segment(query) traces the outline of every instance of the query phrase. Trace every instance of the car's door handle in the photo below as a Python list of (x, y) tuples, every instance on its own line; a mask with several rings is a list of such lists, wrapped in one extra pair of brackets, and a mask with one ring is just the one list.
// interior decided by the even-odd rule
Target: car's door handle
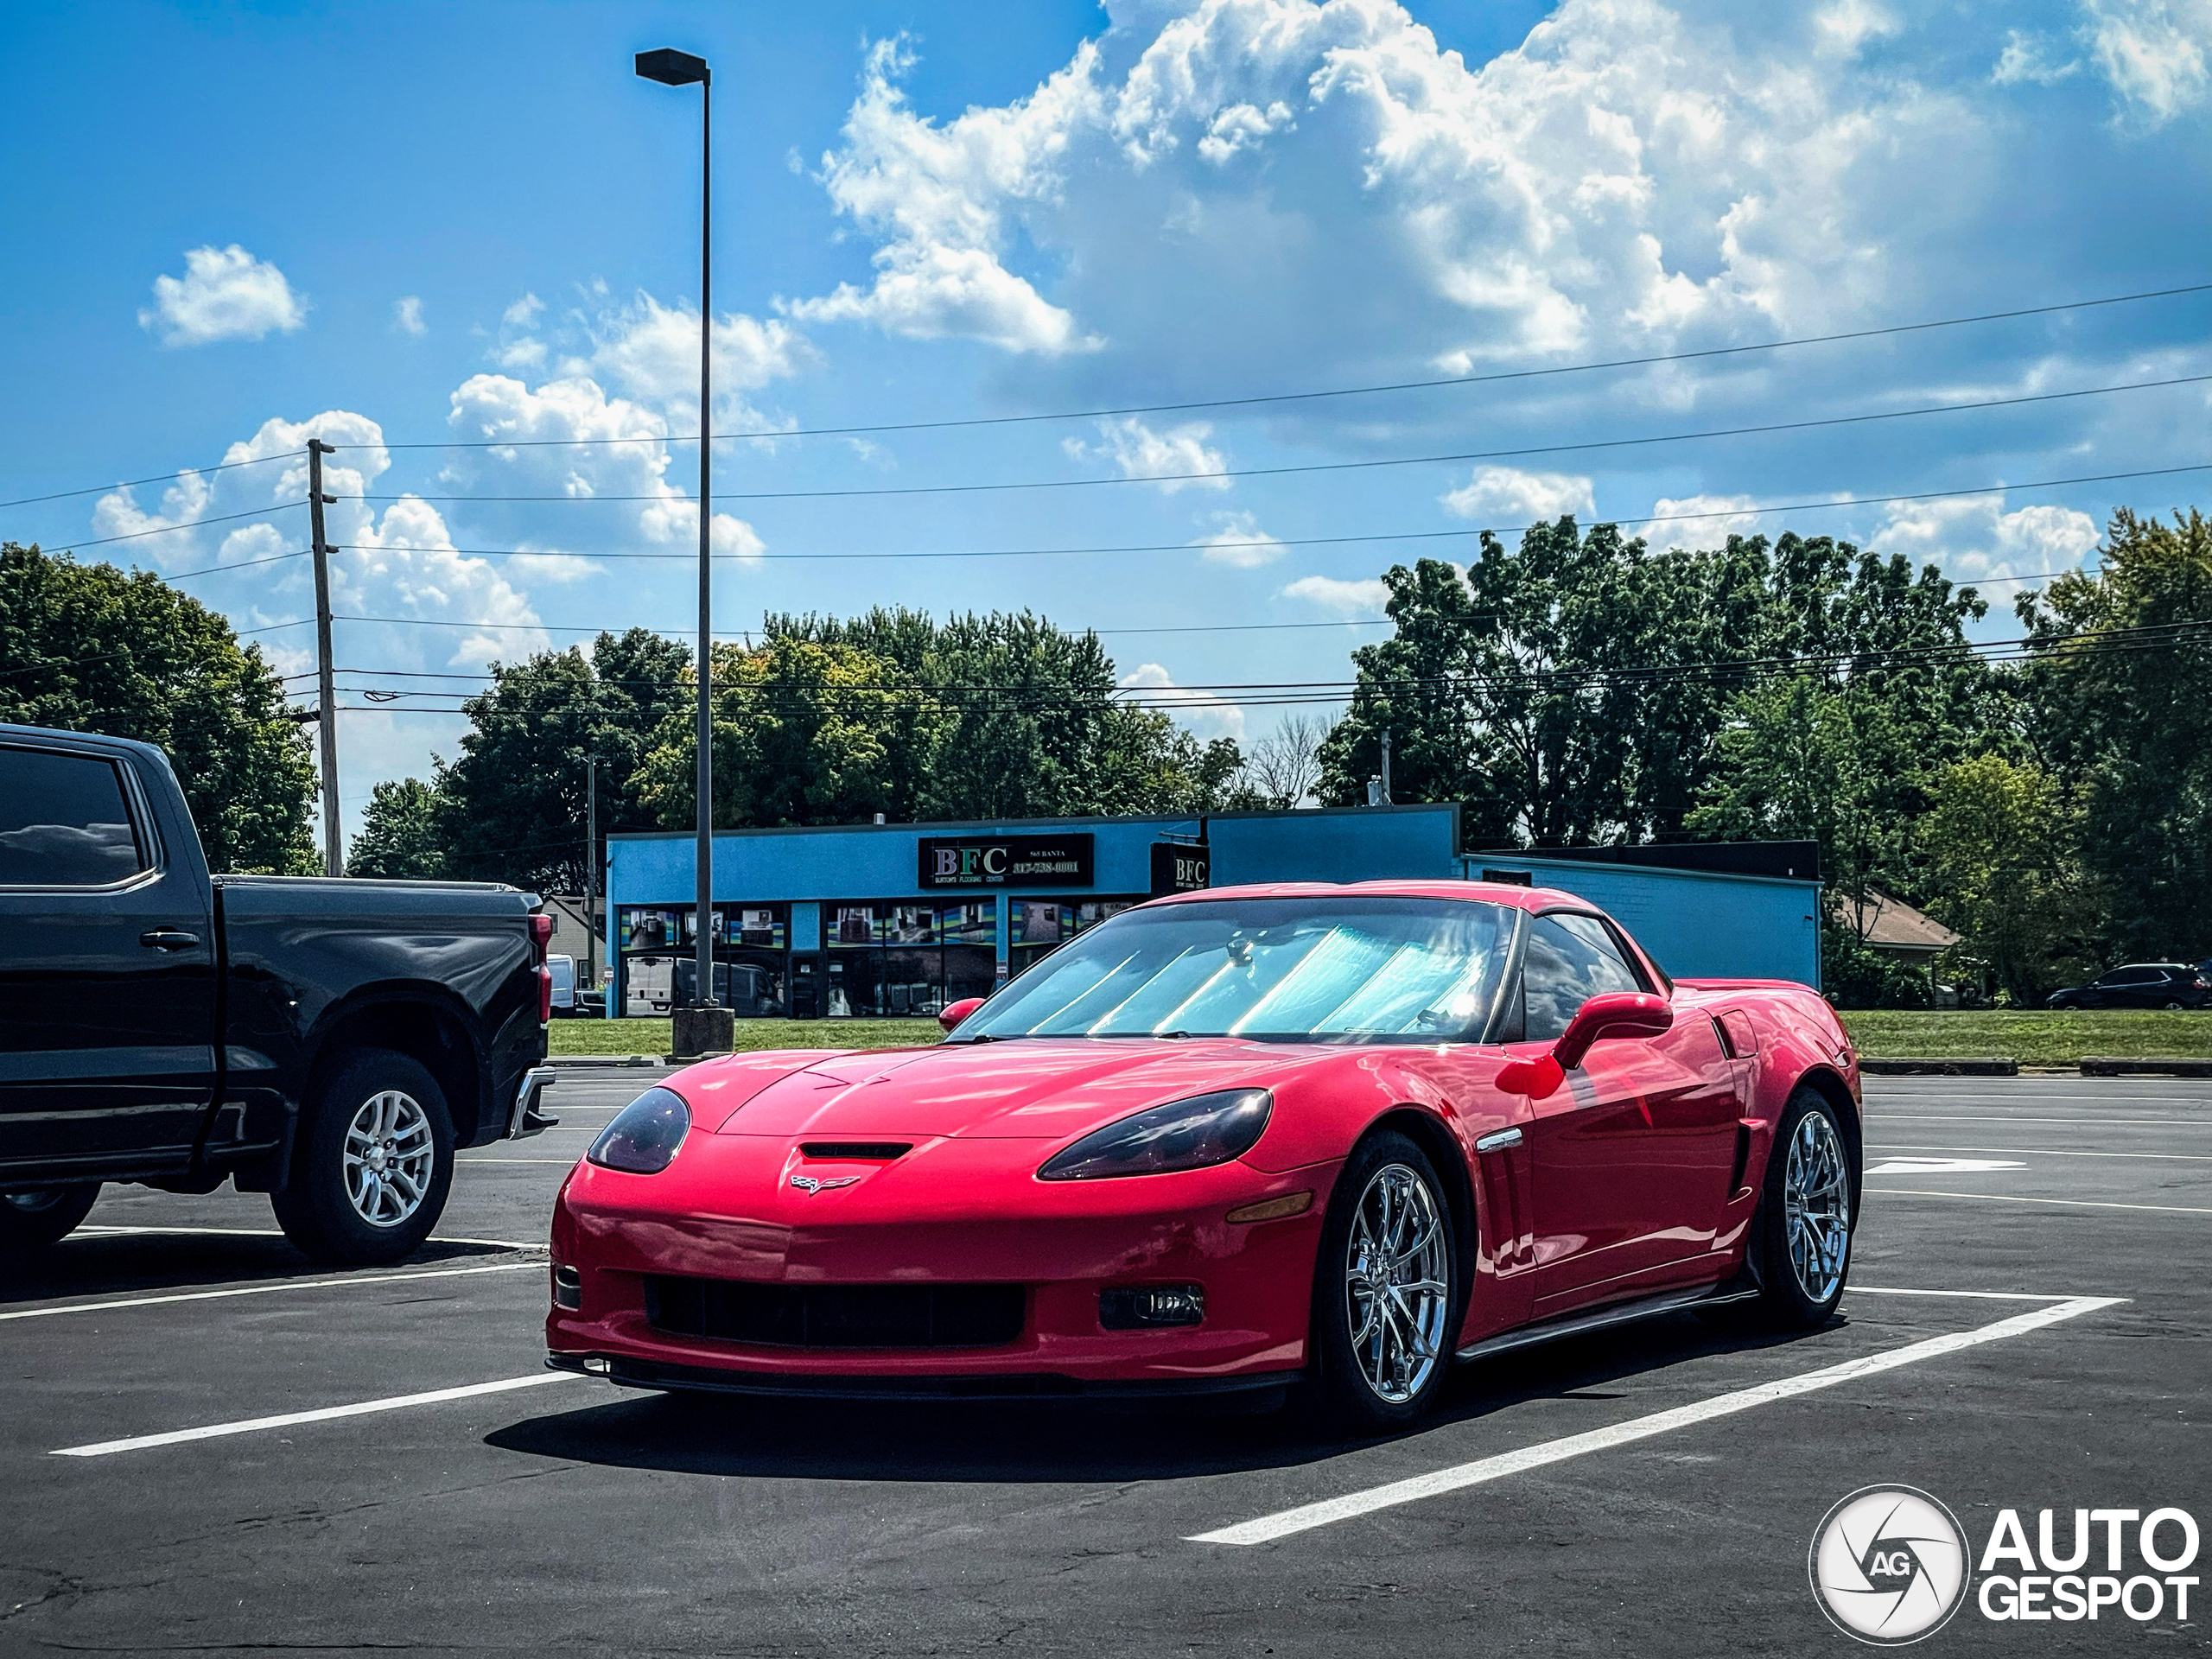
[(1522, 1135), (1519, 1128), (1510, 1128), (1485, 1135), (1478, 1138), (1475, 1144), (1478, 1154), (1503, 1150), (1519, 1146), (1522, 1143)]
[(139, 942), (143, 946), (167, 950), (188, 949), (197, 946), (200, 942), (198, 933), (166, 926), (142, 932)]

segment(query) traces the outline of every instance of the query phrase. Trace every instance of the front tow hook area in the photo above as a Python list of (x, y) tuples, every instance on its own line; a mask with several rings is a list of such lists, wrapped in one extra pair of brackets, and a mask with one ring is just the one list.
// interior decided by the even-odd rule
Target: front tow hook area
[(529, 1138), (558, 1125), (559, 1120), (543, 1114), (539, 1108), (543, 1091), (558, 1082), (557, 1074), (551, 1067), (536, 1067), (524, 1072), (518, 1085), (505, 1139), (512, 1140)]

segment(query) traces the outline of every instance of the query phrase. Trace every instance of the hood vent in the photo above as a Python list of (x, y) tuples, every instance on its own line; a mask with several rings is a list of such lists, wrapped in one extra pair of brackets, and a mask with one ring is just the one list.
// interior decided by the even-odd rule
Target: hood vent
[(911, 1150), (911, 1143), (860, 1141), (817, 1141), (801, 1143), (800, 1150), (805, 1158), (887, 1162), (898, 1159)]

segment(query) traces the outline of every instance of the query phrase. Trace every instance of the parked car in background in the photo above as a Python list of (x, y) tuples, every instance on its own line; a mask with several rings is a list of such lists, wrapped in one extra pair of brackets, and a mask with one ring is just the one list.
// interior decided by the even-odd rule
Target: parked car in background
[(2087, 986), (2061, 988), (2047, 998), (2046, 1007), (2056, 1009), (2133, 1008), (2195, 1009), (2212, 1007), (2212, 965), (2177, 963), (2128, 963), (2111, 969)]
[(545, 960), (550, 982), (549, 1013), (550, 1018), (573, 1018), (579, 1013), (574, 957), (564, 955), (549, 955)]
[(82, 1222), (107, 1180), (201, 1194), (232, 1179), (239, 1190), (269, 1193), (284, 1234), (312, 1256), (332, 1262), (384, 1262), (408, 1255), (426, 1238), (445, 1205), (457, 1147), (531, 1135), (552, 1122), (539, 1116), (550, 981), (543, 957), (551, 924), (529, 895), (501, 884), (211, 875), (177, 779), (160, 749), (133, 741), (0, 723), (0, 1251), (57, 1242)]

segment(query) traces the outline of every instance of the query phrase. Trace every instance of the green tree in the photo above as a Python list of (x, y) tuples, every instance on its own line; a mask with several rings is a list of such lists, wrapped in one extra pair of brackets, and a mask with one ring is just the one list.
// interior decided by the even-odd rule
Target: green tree
[(454, 763), (437, 769), (438, 820), (451, 875), (479, 880), (501, 880), (543, 891), (581, 893), (586, 876), (585, 833), (590, 758), (596, 757), (601, 830), (653, 828), (657, 822), (639, 795), (639, 767), (662, 726), (690, 705), (689, 653), (644, 629), (621, 634), (601, 633), (591, 649), (543, 653), (514, 665), (493, 664), (491, 687), (463, 706), (472, 722)]
[(1913, 826), (1927, 867), (1933, 915), (1964, 936), (1964, 951), (1987, 967), (2011, 1002), (2034, 1007), (2050, 988), (2094, 967), (2088, 939), (2094, 931), (2077, 856), (2080, 812), (2077, 795), (2039, 767), (1991, 753), (1953, 764), (1931, 779), (1929, 811)]
[(447, 874), (443, 837), (438, 820), (438, 798), (433, 787), (411, 776), (402, 780), (378, 782), (345, 865), (350, 875), (404, 879), (435, 879)]
[(1719, 772), (1732, 762), (1721, 742), (1735, 698), (1762, 683), (1779, 660), (1807, 661), (1821, 683), (1862, 687), (1897, 714), (1969, 723), (1987, 719), (1988, 678), (1966, 652), (1963, 626), (1986, 609), (1971, 589), (1955, 589), (1936, 571), (1869, 556), (1830, 538), (1732, 537), (1719, 551), (1653, 551), (1602, 524), (1584, 533), (1567, 518), (1527, 531), (1515, 553), (1486, 533), (1468, 570), (1431, 560), (1385, 573), (1394, 637), (1354, 652), (1357, 683), (1351, 708), (1322, 747), (1324, 800), (1357, 802), (1379, 765), (1382, 731), (1392, 734), (1394, 793), (1402, 800), (1462, 800), (1471, 843), (1492, 845), (1662, 840), (1716, 830), (1693, 819)]
[(2164, 524), (2122, 508), (2107, 528), (2101, 573), (2069, 575), (2018, 601), (2018, 611), (2037, 649), (2024, 674), (2032, 744), (2049, 768), (2082, 793), (2081, 852), (2111, 953), (2120, 957), (2212, 956), (2212, 524), (2194, 508)]
[(111, 565), (80, 566), (69, 557), (0, 543), (0, 720), (127, 737), (160, 745), (171, 758), (210, 864), (215, 870), (307, 874), (319, 868), (308, 812), (317, 787), (308, 742), (287, 712), (281, 681), (254, 646), (241, 647), (228, 621), (150, 574), (124, 574)]
[[(863, 822), (893, 798), (890, 734), (897, 725), (898, 671), (872, 654), (852, 645), (775, 636), (760, 649), (717, 645), (714, 653), (714, 823), (721, 828)], [(696, 723), (687, 708), (666, 717), (641, 771), (641, 802), (665, 824), (682, 827), (696, 822)]]
[(769, 638), (858, 649), (875, 659), (894, 695), (885, 709), (880, 810), (893, 819), (961, 819), (1120, 813), (1211, 811), (1253, 798), (1236, 791), (1242, 756), (1230, 739), (1201, 743), (1160, 711), (1129, 708), (1121, 698), (1115, 664), (1092, 632), (1071, 633), (1030, 613), (956, 615), (940, 623), (918, 611), (879, 607), (855, 618), (772, 616), (766, 620)]

